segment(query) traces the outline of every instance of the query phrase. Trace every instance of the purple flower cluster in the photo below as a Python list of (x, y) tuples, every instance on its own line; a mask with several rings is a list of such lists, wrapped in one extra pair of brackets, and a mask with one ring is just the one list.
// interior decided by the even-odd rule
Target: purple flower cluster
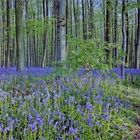
[[(106, 128), (107, 127), (113, 128), (116, 123), (115, 120), (119, 118), (124, 109), (131, 108), (131, 104), (127, 101), (123, 100), (119, 95), (118, 91), (114, 91), (115, 82), (110, 73), (110, 75), (97, 70), (94, 70), (88, 73), (84, 69), (80, 69), (79, 73), (66, 77), (57, 77), (51, 81), (47, 81), (40, 77), (50, 74), (53, 70), (52, 68), (48, 68), (44, 69), (38, 68), (25, 69), (22, 73), (18, 74), (16, 73), (15, 68), (11, 68), (11, 72), (10, 73), (10, 69), (5, 71), (0, 68), (0, 74), (6, 77), (15, 76), (19, 78), (23, 76), (29, 76), (36, 77), (36, 80), (28, 79), (17, 80), (16, 82), (10, 78), (12, 84), (8, 88), (8, 89), (12, 96), (6, 100), (6, 103), (2, 99), (3, 105), (1, 108), (0, 121), (0, 132), (6, 132), (8, 136), (9, 131), (14, 131), (13, 135), (16, 137), (19, 130), (21, 135), (23, 135), (25, 130), (27, 134), (36, 134), (37, 138), (46, 136), (51, 135), (51, 136), (55, 135), (53, 139), (58, 138), (66, 137), (78, 140), (82, 139), (85, 134), (89, 140), (88, 136), (90, 132), (98, 132), (102, 133), (102, 127)], [(6, 115), (10, 116), (11, 114), (15, 117), (8, 117), (6, 120), (4, 119)], [(18, 140), (21, 137), (17, 137)]]
[(8, 118), (4, 121), (7, 121), (5, 123), (1, 122), (0, 123), (0, 132), (7, 133), (14, 130), (16, 127), (16, 126), (19, 122), (20, 121), (16, 118), (10, 117), (10, 116), (5, 118)]
[[(140, 69), (129, 68), (125, 68), (124, 71), (125, 74), (128, 75), (140, 75)], [(111, 71), (114, 72), (118, 75), (121, 76), (121, 69), (119, 68), (115, 68)]]
[(28, 119), (29, 124), (28, 122), (29, 130), (30, 128), (32, 132), (34, 132), (38, 130), (38, 129), (42, 129), (44, 122), (43, 118), (37, 113), (36, 112), (35, 116), (34, 118), (31, 114), (29, 114)]
[(26, 68), (22, 71), (21, 72), (17, 72), (15, 67), (10, 68), (6, 69), (0, 68), (0, 80), (3, 80), (7, 78), (10, 79), (8, 78), (13, 77), (17, 76), (15, 77), (22, 76), (24, 77), (29, 76), (40, 77), (47, 76), (54, 71), (54, 68), (48, 67), (44, 68), (36, 67)]

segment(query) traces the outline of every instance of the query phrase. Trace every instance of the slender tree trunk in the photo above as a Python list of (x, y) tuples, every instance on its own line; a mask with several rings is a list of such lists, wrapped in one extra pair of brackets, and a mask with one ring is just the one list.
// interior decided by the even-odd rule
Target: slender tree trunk
[[(115, 0), (115, 4), (114, 15), (114, 41), (113, 41), (115, 45), (117, 44), (118, 36), (118, 31), (117, 33), (118, 29), (118, 21), (117, 10), (118, 4), (118, 0)], [(118, 55), (118, 51), (116, 46), (114, 49), (114, 58), (117, 59)]]
[[(2, 27), (3, 25), (2, 32), (2, 38), (3, 36), (2, 41), (2, 45), (3, 43), (2, 50), (2, 65), (1, 63), (2, 67), (5, 67), (5, 55), (6, 57), (5, 52), (5, 47), (6, 49), (5, 40), (5, 35), (6, 37), (5, 32), (5, 25), (6, 19), (5, 14), (2, 14)], [(6, 10), (5, 9), (4, 6), (5, 8), (5, 1), (3, 0), (2, 1), (1, 5), (2, 3), (2, 11)]]
[(7, 44), (6, 57), (6, 67), (7, 69), (10, 65), (10, 31), (9, 33), (10, 29), (10, 0), (7, 0)]
[[(126, 26), (126, 54), (125, 63), (128, 64), (129, 64), (129, 18), (128, 11), (125, 12)], [(126, 0), (126, 6), (128, 4), (128, 0)]]
[(86, 27), (85, 20), (85, 3), (84, 5), (85, 0), (82, 0), (82, 16), (83, 28), (83, 39), (87, 39), (86, 32), (86, 30), (85, 25)]
[(22, 20), (22, 14), (23, 10), (22, 12), (23, 4), (23, 0), (15, 0), (15, 4), (16, 10), (15, 9), (16, 20), (16, 24), (15, 22), (16, 26), (16, 44), (17, 48), (15, 49), (18, 51), (16, 51), (17, 67), (17, 71), (21, 71), (24, 67), (24, 53), (23, 40), (22, 29), (23, 31)]
[[(137, 25), (137, 29), (136, 36), (137, 34), (136, 45), (136, 68), (138, 68), (139, 70), (140, 66), (140, 8), (138, 8), (138, 16)], [(140, 3), (140, 0), (137, 0), (137, 3)]]
[(53, 58), (54, 56), (54, 61), (57, 62), (57, 58), (58, 54), (57, 56), (58, 52), (57, 49), (58, 51), (57, 42), (57, 20), (59, 5), (58, 0), (53, 0), (53, 16), (55, 20), (54, 19), (53, 25), (54, 29), (53, 27), (53, 33), (54, 39), (53, 37), (54, 41), (53, 40), (54, 44), (53, 42), (54, 48), (54, 53)]
[(90, 5), (89, 10), (90, 15), (89, 18), (90, 23), (89, 24), (89, 28), (90, 34), (89, 38), (96, 38), (96, 32), (94, 24), (94, 7), (93, 9), (94, 3), (93, 2), (95, 1), (91, 0), (90, 0), (89, 5)]
[[(107, 0), (106, 3), (106, 20), (105, 35), (105, 41), (107, 44), (108, 47), (108, 43), (111, 43), (111, 13), (112, 7), (111, 0)], [(110, 54), (111, 52), (109, 48), (107, 49), (106, 50), (106, 56), (108, 62), (110, 58)]]
[[(126, 28), (126, 22), (125, 15), (126, 17), (125, 12), (125, 2), (127, 1), (123, 0), (122, 1), (122, 34), (123, 38), (122, 41), (122, 48), (124, 52), (125, 53), (126, 53), (127, 37)], [(123, 79), (125, 79), (124, 71), (125, 65), (125, 55), (122, 57), (122, 60), (121, 73)]]
[[(26, 66), (29, 67), (30, 65), (29, 60), (30, 62), (29, 49), (29, 34), (27, 31), (26, 36), (26, 52), (27, 50), (26, 55)], [(29, 4), (28, 0), (25, 0), (26, 5), (25, 6), (25, 11), (26, 13), (25, 18), (28, 23), (29, 16), (27, 15), (29, 15), (28, 10), (28, 4)], [(26, 29), (29, 30), (28, 27), (27, 22), (26, 25)]]
[(88, 25), (89, 21), (88, 22), (89, 19), (89, 15), (88, 11), (89, 13), (88, 8), (89, 10), (88, 5), (88, 1), (87, 0), (83, 0), (85, 1), (85, 27), (86, 39), (89, 39), (89, 25), (88, 27), (89, 23)]
[[(43, 51), (44, 52), (43, 57), (42, 65), (43, 67), (47, 66), (48, 60), (48, 43), (47, 30), (46, 28), (47, 24), (47, 20), (44, 20), (44, 24), (45, 28), (44, 33), (43, 46), (44, 46)], [(48, 18), (48, 0), (43, 0), (43, 13), (44, 19)]]
[[(135, 45), (134, 45), (134, 26), (133, 23), (134, 23), (134, 18), (132, 18), (132, 25), (131, 25), (131, 41), (130, 42), (132, 42), (130, 43), (129, 62), (130, 62), (130, 66), (132, 68), (134, 66), (134, 54), (136, 53), (134, 52), (134, 47)], [(133, 14), (132, 14), (133, 15)], [(132, 17), (133, 17), (133, 16)]]
[(78, 31), (77, 22), (78, 22), (77, 17), (77, 13), (76, 4), (75, 0), (73, 0), (73, 6), (74, 12), (74, 16), (75, 28), (75, 36), (77, 39), (78, 33), (78, 32), (77, 29)]
[(57, 48), (56, 54), (57, 58), (57, 61), (65, 61), (66, 59), (66, 1), (62, 0), (55, 0), (56, 4), (57, 4), (56, 7), (56, 14), (57, 22), (56, 37), (57, 43), (55, 44), (57, 44), (56, 48)]

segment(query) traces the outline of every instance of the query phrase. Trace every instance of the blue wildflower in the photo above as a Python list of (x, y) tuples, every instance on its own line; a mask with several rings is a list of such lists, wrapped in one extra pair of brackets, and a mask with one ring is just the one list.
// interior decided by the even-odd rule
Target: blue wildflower
[(43, 125), (43, 120), (37, 113), (36, 116), (36, 121), (39, 127), (42, 127)]
[(87, 124), (91, 127), (93, 127), (93, 118), (91, 114), (90, 113), (87, 119)]
[(80, 138), (78, 137), (76, 137), (75, 140), (80, 140)]
[(93, 105), (89, 102), (86, 103), (86, 108), (91, 111), (93, 110)]
[(4, 124), (0, 123), (0, 133), (3, 129), (3, 125)]
[(101, 122), (97, 121), (95, 124), (96, 126), (101, 127), (102, 126)]
[(4, 132), (6, 133), (10, 131), (11, 130), (11, 126), (8, 126), (4, 128), (3, 131)]
[(34, 132), (37, 131), (37, 124), (38, 123), (34, 122), (30, 124), (29, 123), (29, 127), (33, 133)]
[(103, 114), (102, 116), (105, 121), (109, 121), (110, 120), (110, 116), (107, 114)]
[(77, 134), (78, 130), (77, 128), (73, 128), (72, 125), (69, 130), (69, 133), (73, 135)]

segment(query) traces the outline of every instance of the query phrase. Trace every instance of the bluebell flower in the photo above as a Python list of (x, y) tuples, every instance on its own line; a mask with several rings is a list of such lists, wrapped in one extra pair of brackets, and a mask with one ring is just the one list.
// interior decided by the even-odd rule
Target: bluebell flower
[(86, 103), (86, 108), (91, 111), (93, 110), (93, 105), (89, 102)]
[(79, 105), (77, 106), (77, 110), (83, 117), (84, 115), (84, 111), (83, 113), (81, 105)]
[(85, 74), (86, 70), (85, 68), (80, 68), (77, 73), (79, 77), (80, 77)]
[(107, 103), (103, 104), (103, 112), (108, 113), (109, 113), (109, 108), (111, 104), (110, 103)]
[(1, 122), (0, 124), (0, 132), (2, 132), (3, 128), (3, 124)]
[(110, 116), (107, 114), (103, 114), (102, 116), (105, 121), (109, 121), (110, 120)]
[(88, 94), (85, 94), (85, 98), (88, 100), (90, 100), (91, 96), (90, 97), (90, 93), (86, 93)]
[(55, 129), (58, 125), (59, 123), (57, 120), (54, 125)]
[(28, 117), (29, 122), (33, 120), (33, 118), (31, 114), (29, 114)]
[(91, 114), (89, 114), (87, 120), (87, 124), (91, 127), (93, 127), (93, 118)]
[(80, 138), (78, 137), (76, 137), (75, 140), (80, 140)]
[(77, 128), (73, 128), (72, 125), (69, 130), (69, 133), (73, 135), (77, 134), (78, 130)]
[(121, 100), (117, 99), (116, 98), (115, 105), (116, 109), (117, 108), (121, 106), (122, 106), (122, 104)]
[(53, 124), (53, 116), (49, 116), (48, 119), (48, 124), (51, 125)]
[(36, 121), (39, 127), (42, 127), (43, 125), (43, 119), (39, 117), (38, 118), (37, 116)]
[(38, 131), (37, 130), (37, 124), (38, 123), (34, 122), (28, 125), (32, 132)]
[(97, 121), (96, 123), (95, 121), (95, 125), (99, 127), (103, 126), (102, 125), (101, 122)]
[(3, 128), (3, 132), (6, 133), (10, 131), (11, 130), (11, 126), (6, 126), (8, 127)]

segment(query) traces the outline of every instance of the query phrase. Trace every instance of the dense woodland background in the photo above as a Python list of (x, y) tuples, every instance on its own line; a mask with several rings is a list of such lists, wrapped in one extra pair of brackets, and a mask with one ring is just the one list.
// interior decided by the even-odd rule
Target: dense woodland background
[(84, 140), (140, 140), (140, 0), (0, 0), (0, 140)]
[(7, 68), (12, 66), (16, 66), (17, 70), (21, 70), (25, 67), (31, 67), (33, 66), (42, 67), (58, 65), (65, 65), (74, 67), (83, 66), (87, 63), (91, 65), (95, 68), (104, 68), (121, 66), (126, 67), (140, 68), (140, 0), (69, 0), (0, 0), (0, 66), (3, 68)]

